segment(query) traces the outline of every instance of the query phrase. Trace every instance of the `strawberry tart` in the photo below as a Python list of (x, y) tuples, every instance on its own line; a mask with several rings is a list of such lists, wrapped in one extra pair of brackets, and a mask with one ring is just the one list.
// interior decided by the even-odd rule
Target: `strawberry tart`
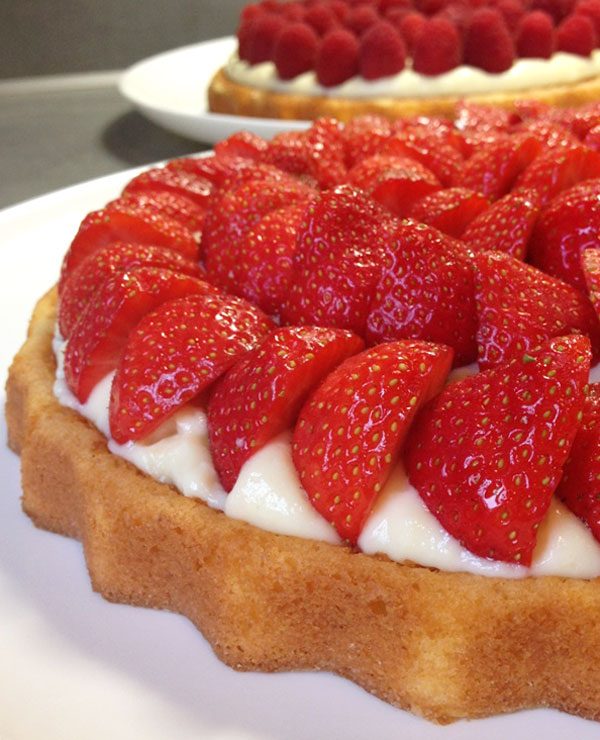
[(334, 116), (343, 121), (360, 114), (374, 113), (391, 117), (418, 115), (452, 115), (453, 107), (460, 98), (509, 107), (525, 95), (557, 106), (579, 105), (597, 99), (600, 94), (600, 0), (358, 0), (296, 0), (292, 2), (262, 1), (243, 8), (237, 35), (238, 50), (213, 78), (208, 93), (210, 111), (229, 114), (290, 119), (314, 119), (320, 116)]
[(392, 123), (370, 116), (345, 124), (321, 118), (306, 132), (280, 135), (268, 143), (250, 134), (234, 134), (207, 157), (179, 159), (135, 177), (117, 199), (85, 217), (65, 256), (59, 282), (36, 307), (28, 335), (9, 372), (6, 409), (10, 444), (22, 457), (23, 508), (37, 526), (82, 540), (93, 587), (110, 600), (177, 611), (190, 618), (225, 663), (242, 670), (328, 670), (346, 677), (387, 701), (440, 723), (545, 705), (600, 721), (600, 382), (600, 207), (600, 108), (558, 109), (527, 103), (516, 114), (462, 103), (450, 120)]

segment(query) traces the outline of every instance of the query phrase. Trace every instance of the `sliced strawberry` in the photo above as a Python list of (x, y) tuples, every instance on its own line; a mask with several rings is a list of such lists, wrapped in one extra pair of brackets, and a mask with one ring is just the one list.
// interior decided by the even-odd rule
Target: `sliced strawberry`
[(586, 248), (597, 246), (600, 227), (600, 179), (583, 182), (559, 194), (541, 213), (532, 236), (529, 249), (529, 260), (543, 271), (555, 276), (585, 292), (585, 281), (581, 265), (581, 257)]
[(582, 263), (588, 294), (597, 314), (600, 316), (600, 248), (590, 248), (583, 252), (582, 257)]
[(282, 310), (283, 323), (331, 326), (349, 329), (363, 336), (371, 298), (381, 270), (382, 249), (395, 222), (387, 212), (361, 191), (345, 185), (323, 193), (309, 208), (298, 234), (296, 254), (288, 298)]
[(526, 132), (534, 136), (542, 143), (545, 149), (550, 149), (564, 147), (571, 147), (579, 145), (578, 139), (564, 126), (554, 122), (545, 120), (530, 120), (520, 125), (514, 130)]
[(268, 212), (296, 202), (308, 203), (313, 194), (313, 190), (299, 182), (290, 182), (258, 181), (250, 180), (224, 193), (223, 197), (216, 199), (207, 212), (205, 218), (203, 234), (203, 244), (206, 266), (209, 277), (216, 284), (235, 294), (245, 275), (240, 261), (243, 237)]
[(235, 289), (238, 293), (270, 315), (279, 315), (289, 293), (290, 282), (292, 277), (297, 240), (297, 233), (300, 229), (307, 207), (303, 202), (269, 212), (253, 227), (249, 229), (239, 243), (239, 271), (245, 276)]
[(600, 383), (590, 384), (588, 395), (584, 398), (581, 424), (574, 439), (562, 478), (557, 488), (556, 493), (572, 512), (587, 524), (595, 538), (600, 542)]
[(383, 155), (390, 155), (411, 158), (421, 163), (436, 176), (441, 184), (447, 187), (455, 181), (460, 170), (464, 165), (463, 157), (452, 140), (455, 135), (437, 130), (432, 131), (429, 125), (407, 127), (384, 143), (379, 151)]
[(380, 116), (372, 115), (364, 115), (350, 120), (346, 125), (342, 134), (345, 150), (345, 158), (346, 164), (350, 168), (359, 162), (377, 153), (384, 142), (392, 136), (392, 127), (389, 120)]
[(210, 181), (217, 190), (224, 187), (231, 178), (246, 172), (252, 172), (256, 166), (253, 160), (245, 156), (236, 156), (224, 155), (218, 156), (212, 155), (204, 157), (184, 157), (172, 160), (165, 166), (167, 169), (182, 170), (204, 178)]
[(461, 238), (474, 252), (493, 251), (501, 251), (521, 260), (525, 259), (528, 244), (540, 210), (537, 200), (537, 191), (518, 190), (508, 194), (496, 202), (487, 210), (478, 215), (467, 227)]
[(115, 201), (110, 202), (107, 207), (120, 202), (130, 204), (137, 208), (146, 210), (153, 209), (178, 222), (191, 231), (196, 242), (200, 245), (204, 218), (205, 208), (185, 196), (166, 191), (152, 191), (146, 192), (140, 191), (123, 196)]
[(586, 135), (584, 139), (584, 145), (588, 148), (598, 152), (600, 151), (600, 125), (597, 125), (589, 130)]
[(417, 202), (412, 206), (410, 214), (411, 218), (434, 227), (451, 236), (459, 238), (468, 226), (476, 217), (489, 209), (489, 200), (480, 194), (465, 188), (448, 188), (433, 193)]
[(600, 347), (600, 325), (592, 304), (586, 296), (571, 286), (501, 252), (487, 252), (475, 256), (475, 286), (479, 326), (477, 337), (479, 348), (479, 365), (482, 370), (502, 364), (528, 351), (551, 337), (572, 333), (585, 334), (590, 337), (595, 357)]
[(111, 243), (118, 241), (166, 247), (181, 254), (185, 257), (194, 260), (198, 258), (199, 249), (193, 233), (179, 222), (165, 215), (150, 206), (133, 204), (129, 199), (118, 199), (105, 208), (88, 214), (84, 219), (63, 260), (60, 281), (61, 286), (70, 273), (89, 255), (96, 250)]
[(485, 105), (464, 101), (462, 101), (457, 104), (455, 115), (455, 125), (460, 130), (476, 130), (499, 133), (509, 131), (511, 127), (511, 113), (506, 109), (495, 106)]
[(435, 175), (423, 165), (415, 160), (407, 157), (385, 155), (375, 155), (357, 164), (349, 171), (347, 180), (349, 184), (361, 188), (375, 200), (383, 205), (397, 216), (406, 216), (414, 202), (439, 189), (441, 185)]
[(422, 411), (407, 440), (406, 463), (410, 480), (431, 512), (448, 532), (472, 552), (481, 557), (530, 566), (539, 526), (547, 511), (578, 426), (590, 362), (589, 340), (583, 337), (563, 337), (550, 340), (541, 347), (522, 354), (510, 363), (451, 384)]
[(164, 268), (142, 267), (120, 272), (107, 279), (94, 294), (71, 333), (65, 355), (65, 378), (70, 389), (81, 403), (85, 402), (94, 386), (117, 365), (121, 351), (131, 330), (144, 315), (166, 301), (195, 293), (217, 294), (216, 290), (209, 284), (191, 276), (173, 272)]
[(123, 194), (136, 193), (168, 192), (184, 196), (205, 208), (214, 187), (209, 180), (194, 173), (183, 170), (164, 167), (157, 167), (146, 171), (135, 177), (124, 187)]
[(405, 220), (396, 230), (394, 237), (385, 248), (383, 256), (383, 271), (375, 290), (367, 321), (367, 340), (374, 343), (399, 339), (422, 339), (448, 345), (454, 349), (456, 365), (460, 366), (475, 361), (477, 354), (475, 336), (477, 325), (474, 295), (474, 278), (470, 258), (454, 240), (433, 228)]
[(454, 184), (480, 193), (492, 200), (497, 200), (507, 193), (513, 186), (518, 177), (539, 153), (542, 145), (534, 136), (523, 134), (498, 139), (493, 143), (481, 147), (466, 163), (460, 172)]
[(452, 352), (448, 348), (423, 342), (404, 341), (380, 345), (346, 360), (324, 380), (303, 407), (293, 435), (292, 454), (302, 484), (314, 508), (335, 527), (341, 537), (355, 545), (365, 521), (398, 456), (407, 431), (419, 406), (438, 392), (443, 385), (452, 361)]
[(231, 134), (228, 138), (218, 142), (214, 148), (215, 154), (219, 157), (240, 157), (256, 161), (260, 161), (266, 150), (268, 145), (264, 139), (253, 133), (246, 131), (242, 131)]
[(262, 312), (242, 299), (213, 293), (198, 293), (164, 303), (143, 318), (131, 333), (124, 348), (112, 385), (109, 412), (111, 434), (118, 443), (141, 439), (147, 436), (180, 407), (194, 398), (209, 386), (247, 352), (253, 349), (274, 326)]
[(246, 355), (232, 367), (211, 397), (208, 408), (209, 436), (213, 461), (225, 490), (231, 490), (244, 463), (270, 440), (293, 425), (309, 392), (342, 361), (363, 349), (365, 343), (351, 332), (339, 329), (312, 327), (290, 327), (280, 329), (267, 336), (256, 349)]
[(538, 157), (524, 170), (516, 181), (515, 186), (538, 190), (541, 206), (546, 205), (563, 190), (567, 189), (581, 181), (600, 177), (600, 153), (590, 150), (585, 147), (577, 147), (552, 149), (543, 153)]
[(109, 277), (128, 269), (140, 267), (163, 267), (173, 271), (201, 278), (203, 273), (197, 263), (186, 259), (181, 255), (165, 248), (118, 242), (106, 246), (92, 253), (71, 273), (63, 286), (59, 298), (59, 328), (63, 338), (68, 338), (87, 305), (96, 291)]
[(308, 131), (284, 132), (277, 135), (269, 142), (263, 157), (264, 161), (290, 174), (305, 178), (308, 182), (317, 184), (323, 188), (334, 186), (343, 180), (346, 174), (344, 141), (340, 124), (336, 120), (323, 118), (315, 121)]

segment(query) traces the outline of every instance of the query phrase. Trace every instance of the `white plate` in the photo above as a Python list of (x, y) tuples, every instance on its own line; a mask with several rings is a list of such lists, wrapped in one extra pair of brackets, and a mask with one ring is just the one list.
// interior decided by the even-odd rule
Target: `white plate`
[[(516, 740), (528, 738), (598, 740), (600, 725), (551, 711), (541, 710), (445, 727), (434, 726), (375, 699), (350, 682), (327, 674), (293, 673), (270, 675), (234, 672), (218, 662), (202, 637), (188, 621), (177, 615), (111, 604), (92, 592), (79, 543), (35, 529), (19, 507), (20, 486), (18, 458), (0, 446), (0, 474), (3, 485), (0, 497), (0, 738), (26, 740), (133, 740), (197, 739), (222, 740), (331, 740), (419, 738), (423, 740)], [(3, 342), (0, 346), (0, 363), (2, 376), (25, 334), (27, 321), (34, 302), (57, 278), (60, 259), (82, 216), (117, 195), (123, 183), (133, 175), (132, 170), (54, 193), (0, 213), (0, 298)]]
[(206, 143), (214, 143), (240, 130), (249, 130), (267, 139), (284, 130), (302, 130), (311, 124), (307, 121), (288, 121), (208, 113), (206, 97), (208, 86), (213, 75), (227, 60), (236, 47), (236, 40), (230, 36), (169, 51), (139, 62), (124, 72), (119, 84), (121, 93), (152, 121), (178, 134)]

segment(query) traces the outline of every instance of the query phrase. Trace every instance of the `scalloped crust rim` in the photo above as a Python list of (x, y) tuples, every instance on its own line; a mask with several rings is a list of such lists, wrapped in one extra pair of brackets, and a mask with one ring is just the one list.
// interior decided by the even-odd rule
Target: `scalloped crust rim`
[(564, 107), (577, 106), (600, 99), (600, 76), (569, 85), (541, 87), (510, 93), (492, 93), (484, 95), (402, 99), (390, 97), (367, 99), (329, 97), (275, 92), (255, 87), (246, 86), (231, 80), (222, 67), (213, 77), (209, 86), (208, 95), (209, 108), (212, 112), (243, 116), (300, 120), (312, 120), (322, 116), (332, 116), (346, 122), (356, 115), (377, 114), (392, 118), (416, 116), (437, 116), (454, 117), (456, 104), (461, 100), (512, 109), (518, 100), (535, 100), (555, 106)]
[(81, 540), (93, 588), (111, 601), (181, 612), (197, 626), (223, 662), (241, 671), (324, 670), (344, 676), (386, 701), (440, 723), (501, 713), (529, 707), (550, 706), (588, 718), (600, 719), (600, 581), (551, 578), (508, 580), (442, 572), (352, 552), (346, 548), (269, 533), (230, 518), (145, 476), (128, 463), (110, 454), (100, 433), (76, 413), (59, 405), (52, 392), (55, 367), (51, 341), (55, 320), (56, 294), (52, 290), (37, 305), (24, 346), (15, 358), (8, 378), (6, 411), (10, 446), (21, 455), (24, 510), (37, 526)]

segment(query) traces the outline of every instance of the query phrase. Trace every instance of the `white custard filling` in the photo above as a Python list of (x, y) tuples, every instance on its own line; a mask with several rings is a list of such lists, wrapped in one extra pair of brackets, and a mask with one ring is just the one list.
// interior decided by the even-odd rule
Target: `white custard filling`
[[(292, 460), (290, 431), (275, 438), (246, 462), (232, 491), (227, 495), (220, 484), (210, 456), (206, 413), (202, 409), (189, 405), (181, 409), (147, 440), (119, 445), (110, 438), (108, 406), (113, 373), (109, 374), (96, 386), (85, 404), (80, 404), (68, 388), (64, 377), (63, 366), (65, 342), (56, 336), (53, 344), (58, 366), (53, 393), (61, 404), (74, 409), (91, 422), (108, 438), (108, 448), (114, 454), (128, 460), (140, 470), (161, 482), (172, 485), (184, 495), (198, 498), (229, 516), (271, 532), (339, 544), (340, 540), (334, 529), (311, 507)], [(409, 562), (442, 570), (512, 578), (547, 575), (583, 578), (600, 577), (600, 546), (586, 526), (554, 497), (538, 534), (538, 542), (530, 568), (477, 557), (446, 532), (427, 508), (407, 477), (400, 462), (390, 477), (365, 525), (358, 542), (359, 548), (367, 554), (383, 554), (398, 562)], [(474, 365), (454, 372), (455, 379), (477, 371)], [(600, 365), (591, 374), (591, 381), (600, 380)]]
[(462, 65), (448, 72), (435, 76), (424, 76), (407, 67), (398, 74), (372, 81), (356, 76), (337, 86), (324, 87), (318, 83), (314, 70), (304, 73), (291, 80), (280, 79), (273, 61), (250, 65), (234, 54), (225, 66), (225, 73), (232, 80), (243, 85), (281, 93), (317, 96), (365, 99), (383, 97), (408, 98), (422, 98), (525, 91), (539, 87), (569, 85), (597, 76), (600, 72), (600, 50), (596, 49), (588, 58), (559, 51), (549, 59), (522, 58), (517, 60), (506, 72), (493, 74), (472, 66)]

